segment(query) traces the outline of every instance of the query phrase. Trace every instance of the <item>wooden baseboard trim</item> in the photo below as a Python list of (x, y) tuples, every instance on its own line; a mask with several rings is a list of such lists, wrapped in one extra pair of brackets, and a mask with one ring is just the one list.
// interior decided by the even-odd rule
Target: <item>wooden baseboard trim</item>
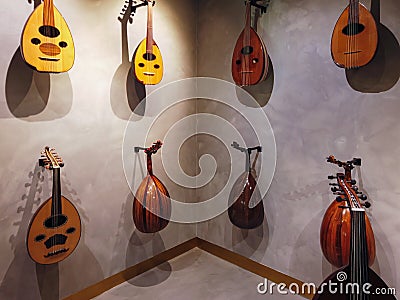
[[(155, 256), (126, 269), (78, 292), (63, 299), (66, 300), (78, 300), (91, 299), (109, 290), (114, 287), (139, 275), (157, 266), (181, 255), (196, 247), (213, 255), (255, 274), (272, 281), (278, 284), (283, 282), (287, 286), (293, 283), (302, 286), (303, 282), (266, 266), (234, 252), (197, 237), (196, 237), (163, 252)], [(312, 299), (313, 294), (298, 294), (307, 299)]]
[(176, 257), (198, 246), (198, 238), (193, 238), (183, 243), (178, 245), (142, 262), (141, 262), (103, 280), (84, 289), (63, 299), (66, 300), (76, 300), (91, 299), (122, 283), (135, 277), (151, 269)]
[[(209, 253), (233, 264), (248, 271), (279, 284), (279, 283), (283, 283), (287, 286), (293, 283), (300, 287), (303, 286), (303, 282), (266, 266), (234, 252), (214, 244), (202, 239), (198, 238), (198, 245), (197, 247)], [(299, 295), (307, 299), (312, 299), (313, 294), (306, 293), (300, 294)]]

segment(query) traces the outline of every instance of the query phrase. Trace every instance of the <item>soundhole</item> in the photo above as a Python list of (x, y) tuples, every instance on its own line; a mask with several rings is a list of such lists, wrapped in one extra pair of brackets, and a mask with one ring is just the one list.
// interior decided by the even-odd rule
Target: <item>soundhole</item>
[(31, 43), (35, 45), (39, 45), (41, 43), (40, 39), (36, 38), (32, 38), (31, 41)]
[(160, 65), (156, 64), (154, 66), (155, 69), (159, 69), (160, 67)]
[(246, 47), (242, 48), (241, 53), (244, 55), (248, 55), (254, 52), (252, 51), (254, 50), (252, 46), (244, 46)]
[(252, 63), (254, 64), (258, 63), (259, 59), (258, 61), (258, 58), (253, 58)]
[(143, 56), (144, 59), (148, 61), (152, 61), (156, 59), (156, 56), (152, 53), (145, 53)]
[(236, 64), (239, 65), (241, 64), (241, 60), (236, 60)]
[(66, 48), (68, 44), (64, 41), (61, 41), (59, 44), (60, 47), (62, 48)]
[(39, 242), (45, 239), (45, 235), (43, 234), (41, 234), (37, 236), (36, 235), (35, 240), (37, 242)]
[(44, 225), (47, 228), (54, 228), (59, 227), (63, 225), (67, 222), (67, 217), (64, 215), (54, 215), (56, 216), (49, 217), (49, 218), (45, 220)]
[(47, 25), (46, 25), (39, 27), (39, 32), (44, 36), (52, 38), (58, 37), (60, 35), (60, 31), (55, 27)]
[(48, 249), (57, 245), (63, 245), (66, 243), (67, 237), (67, 236), (60, 234), (56, 234), (50, 238), (44, 243), (47, 249)]
[(365, 27), (363, 24), (357, 23), (350, 23), (344, 28), (343, 28), (342, 32), (344, 35), (348, 35), (348, 36), (352, 35), (356, 35), (364, 31)]
[(145, 64), (143, 63), (139, 63), (139, 67), (143, 68), (144, 66), (145, 68)]
[(67, 234), (71, 234), (76, 231), (76, 228), (72, 227), (71, 227), (67, 229), (66, 232)]

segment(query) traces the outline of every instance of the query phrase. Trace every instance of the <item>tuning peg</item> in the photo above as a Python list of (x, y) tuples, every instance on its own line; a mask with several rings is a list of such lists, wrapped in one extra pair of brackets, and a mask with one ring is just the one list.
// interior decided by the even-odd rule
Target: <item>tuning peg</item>
[(334, 187), (332, 187), (331, 190), (333, 192), (337, 192), (340, 190), (338, 188)]
[(363, 201), (367, 200), (368, 197), (364, 194), (361, 194), (359, 197), (359, 199)]
[(340, 196), (337, 196), (335, 200), (338, 202), (343, 202), (344, 200), (344, 198)]
[(331, 175), (329, 175), (328, 178), (330, 180), (337, 179), (337, 176)]
[(336, 183), (329, 183), (330, 186), (340, 186)]
[(349, 184), (354, 185), (357, 183), (356, 180), (352, 179), (353, 180), (348, 181)]
[(370, 202), (366, 202), (362, 204), (365, 208), (370, 208), (371, 207), (371, 203)]
[(333, 193), (334, 195), (345, 196), (345, 193), (341, 192), (335, 192)]

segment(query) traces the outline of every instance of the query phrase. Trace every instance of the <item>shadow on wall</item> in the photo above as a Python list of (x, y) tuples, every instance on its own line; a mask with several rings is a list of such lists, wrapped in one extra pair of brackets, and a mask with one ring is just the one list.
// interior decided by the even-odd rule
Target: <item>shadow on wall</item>
[[(61, 118), (67, 115), (72, 106), (72, 85), (68, 74), (64, 73), (55, 75), (51, 75), (48, 73), (39, 73), (28, 66), (23, 59), (19, 47), (14, 54), (9, 66), (7, 73), (5, 90), (7, 103), (10, 112), (17, 118), (32, 122), (53, 120)], [(53, 101), (49, 101), (51, 97), (51, 89), (55, 96)]]
[[(261, 82), (256, 85), (240, 87), (236, 87), (236, 92), (238, 99), (242, 104), (247, 106), (256, 108), (263, 107), (267, 105), (271, 97), (273, 89), (274, 83), (274, 70), (272, 62), (268, 55), (269, 65), (267, 76), (265, 80)], [(249, 93), (249, 94), (253, 96), (256, 101), (256, 103), (252, 101), (251, 103), (247, 103), (247, 101), (242, 100), (248, 98), (239, 96), (243, 93), (239, 90), (242, 88)]]
[(346, 77), (349, 84), (356, 91), (367, 93), (377, 93), (390, 90), (398, 81), (400, 77), (400, 48), (399, 43), (391, 31), (380, 22), (380, 0), (371, 0), (371, 12), (376, 22), (378, 31), (379, 39), (377, 50), (373, 60), (365, 66), (358, 69), (350, 70), (346, 70)]
[(139, 116), (143, 116), (145, 112), (145, 102), (141, 103), (146, 97), (146, 90), (144, 85), (137, 81), (129, 57), (128, 37), (127, 30), (127, 25), (131, 18), (129, 14), (130, 10), (125, 10), (123, 17), (117, 19), (121, 22), (122, 60), (113, 77), (111, 85), (110, 96), (111, 106), (113, 111), (116, 116), (123, 120), (129, 120), (131, 115), (133, 112)]
[[(40, 197), (43, 193), (42, 184), (44, 182), (43, 169), (36, 164), (35, 169), (28, 174), (29, 182), (25, 183), (25, 187), (30, 190), (22, 196), (21, 200), (26, 202), (24, 207), (20, 206), (17, 209), (17, 213), (23, 213), (20, 221), (13, 224), (19, 228), (15, 235), (10, 236), (9, 241), (14, 252), (14, 257), (2, 281), (0, 288), (0, 299), (10, 299), (8, 300), (19, 299), (33, 300), (40, 299), (41, 293), (38, 286), (35, 269), (35, 264), (30, 258), (25, 243), (25, 239), (29, 224), (30, 221), (33, 215), (32, 211), (34, 207), (39, 205), (41, 201)], [(20, 286), (22, 282), (24, 286)]]
[[(152, 257), (166, 250), (163, 240), (159, 233), (142, 233), (135, 229), (130, 238), (126, 253), (126, 266), (127, 268)], [(133, 278), (128, 281), (131, 285), (145, 287), (157, 285), (168, 279), (172, 271), (171, 265), (167, 262), (166, 262), (141, 275)]]
[[(264, 214), (264, 219), (261, 225), (253, 229), (242, 229), (237, 227), (233, 225), (225, 227), (225, 237), (231, 237), (231, 241), (225, 241), (224, 245), (230, 245), (233, 251), (239, 254), (249, 258), (254, 256), (256, 252), (260, 254), (260, 257), (254, 257), (255, 260), (260, 260), (265, 253), (268, 245), (269, 237), (269, 231), (267, 219)], [(228, 218), (227, 213), (222, 215)]]
[[(307, 282), (312, 282), (316, 280), (320, 280), (318, 282), (314, 282), (317, 286), (324, 278), (332, 272), (332, 270), (329, 263), (322, 257), (322, 266), (321, 264), (322, 272), (318, 271), (318, 268), (304, 268), (305, 265), (314, 265), (317, 263), (316, 259), (322, 255), (319, 236), (320, 236), (320, 226), (325, 210), (321, 210), (311, 218), (299, 236), (294, 245), (290, 258), (289, 269), (291, 275)], [(309, 239), (313, 236), (312, 240)]]

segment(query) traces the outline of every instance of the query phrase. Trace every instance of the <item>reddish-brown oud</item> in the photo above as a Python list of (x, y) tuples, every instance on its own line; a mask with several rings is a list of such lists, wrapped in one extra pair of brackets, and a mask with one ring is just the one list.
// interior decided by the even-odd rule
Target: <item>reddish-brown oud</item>
[(143, 233), (154, 233), (162, 230), (168, 225), (171, 214), (171, 202), (168, 191), (161, 181), (153, 174), (151, 154), (154, 154), (160, 149), (162, 145), (161, 141), (158, 141), (145, 150), (147, 158), (147, 167), (148, 175), (143, 180), (136, 192), (133, 204), (133, 218), (136, 228)]
[(248, 0), (246, 8), (246, 24), (237, 41), (234, 50), (232, 60), (232, 76), (236, 84), (240, 86), (248, 86), (257, 84), (266, 78), (268, 70), (268, 54), (264, 43), (255, 30), (251, 26), (251, 2)]
[[(243, 152), (246, 152), (246, 171), (238, 178), (233, 187), (230, 195), (228, 213), (230, 221), (236, 226), (243, 229), (252, 229), (261, 225), (264, 218), (264, 208), (260, 192), (257, 186), (255, 167), (255, 164), (258, 156), (261, 151), (261, 147), (258, 147), (246, 149), (240, 147), (235, 143), (232, 145)], [(250, 155), (253, 150), (257, 150), (257, 153), (252, 165), (250, 163)]]
[[(321, 232), (321, 245), (325, 253), (333, 262), (339, 255), (341, 264), (342, 262), (344, 266), (327, 277), (318, 289), (318, 292), (314, 294), (313, 300), (375, 300), (396, 299), (394, 295), (386, 292), (390, 290), (386, 284), (369, 266), (373, 261), (375, 257), (375, 253), (374, 236), (365, 211), (371, 205), (367, 202), (361, 202), (366, 200), (366, 196), (359, 192), (355, 180), (351, 179), (351, 170), (356, 165), (361, 165), (361, 159), (357, 158), (350, 161), (344, 162), (336, 160), (334, 156), (329, 156), (328, 162), (336, 164), (345, 169), (345, 174), (339, 173), (335, 176), (329, 176), (329, 179), (336, 179), (338, 183), (331, 183), (333, 192), (338, 195), (336, 201), (341, 204), (339, 206), (331, 205), (330, 210), (336, 210), (336, 212), (329, 215), (338, 215), (341, 211), (343, 216), (336, 219), (325, 216)], [(332, 231), (327, 230), (330, 224), (341, 223), (346, 225), (344, 226), (333, 227)], [(323, 239), (330, 236), (332, 242)], [(374, 293), (379, 290), (386, 293)], [(346, 241), (341, 244), (341, 238)], [(326, 251), (330, 249), (332, 252)]]

